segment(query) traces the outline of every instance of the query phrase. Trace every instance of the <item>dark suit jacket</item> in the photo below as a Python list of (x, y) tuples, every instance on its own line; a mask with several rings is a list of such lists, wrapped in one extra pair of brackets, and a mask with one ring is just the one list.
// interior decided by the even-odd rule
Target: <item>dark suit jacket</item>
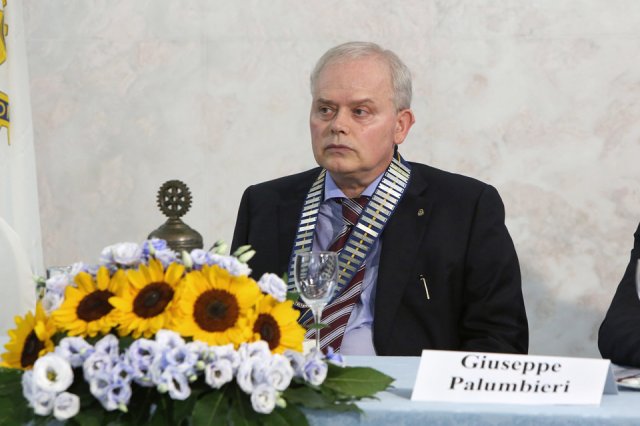
[[(526, 353), (528, 349), (528, 328), (521, 288), (520, 270), (515, 249), (504, 223), (504, 206), (495, 188), (470, 178), (445, 172), (425, 165), (412, 163), (412, 172), (409, 186), (383, 233), (374, 309), (374, 345), (378, 355), (420, 355), (422, 349), (435, 349)], [(304, 199), (320, 168), (249, 187), (242, 196), (231, 249), (250, 243), (258, 254), (248, 263), (257, 279), (266, 271), (282, 275), (287, 269)], [(426, 278), (430, 298), (428, 299), (420, 275)]]
[(599, 330), (598, 343), (600, 352), (603, 358), (607, 358), (617, 364), (640, 367), (640, 301), (636, 289), (636, 272), (637, 264), (640, 254), (640, 224), (634, 235), (634, 245), (627, 268), (614, 296), (604, 320)]

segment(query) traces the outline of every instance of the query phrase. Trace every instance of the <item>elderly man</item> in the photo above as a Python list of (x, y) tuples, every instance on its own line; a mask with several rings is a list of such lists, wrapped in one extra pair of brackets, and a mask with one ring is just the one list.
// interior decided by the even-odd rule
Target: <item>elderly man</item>
[[(291, 290), (294, 254), (312, 250), (330, 250), (339, 252), (340, 274), (337, 290), (321, 319), (329, 326), (321, 330), (322, 348), (330, 347), (344, 354), (419, 355), (423, 349), (435, 349), (527, 353), (528, 329), (521, 288), (520, 270), (514, 246), (504, 223), (504, 208), (498, 193), (493, 187), (473, 179), (404, 160), (396, 149), (405, 139), (414, 121), (414, 115), (410, 108), (412, 93), (410, 71), (395, 54), (372, 43), (351, 42), (332, 48), (321, 57), (312, 73), (310, 125), (313, 153), (319, 168), (252, 186), (245, 191), (239, 209), (231, 250), (250, 243), (257, 252), (250, 265), (256, 278), (265, 272), (288, 273)], [(311, 314), (302, 306), (301, 322), (307, 326), (312, 322)], [(308, 330), (307, 337), (313, 336), (314, 330)]]
[(640, 223), (634, 235), (634, 245), (630, 255), (630, 260), (599, 330), (598, 343), (602, 357), (607, 358), (615, 363), (628, 366), (640, 367), (640, 300), (638, 292), (638, 280), (640, 276), (638, 269), (638, 264), (640, 257)]

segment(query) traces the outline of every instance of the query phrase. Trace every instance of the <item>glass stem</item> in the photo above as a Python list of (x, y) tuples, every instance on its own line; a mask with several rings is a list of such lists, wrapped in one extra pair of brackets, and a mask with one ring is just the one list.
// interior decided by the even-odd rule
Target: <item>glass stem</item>
[[(321, 318), (323, 307), (319, 307), (315, 309), (311, 309), (314, 317), (314, 321), (317, 326), (319, 326)], [(316, 328), (316, 350), (319, 354), (320, 352), (320, 328)]]

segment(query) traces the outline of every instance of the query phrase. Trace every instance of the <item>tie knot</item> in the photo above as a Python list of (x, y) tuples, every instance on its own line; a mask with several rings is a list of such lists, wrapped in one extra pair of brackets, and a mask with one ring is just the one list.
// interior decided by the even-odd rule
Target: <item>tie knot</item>
[(356, 198), (343, 198), (341, 201), (343, 218), (349, 225), (353, 226), (357, 221), (363, 210), (364, 206), (368, 203), (369, 197), (365, 196), (361, 196)]

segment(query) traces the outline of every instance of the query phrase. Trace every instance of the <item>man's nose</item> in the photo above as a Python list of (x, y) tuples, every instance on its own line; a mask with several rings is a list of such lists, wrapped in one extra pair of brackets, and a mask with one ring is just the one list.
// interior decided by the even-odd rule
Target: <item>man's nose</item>
[(347, 134), (349, 133), (349, 112), (341, 109), (335, 115), (333, 119), (331, 124), (331, 128), (332, 132), (338, 134), (338, 133)]

